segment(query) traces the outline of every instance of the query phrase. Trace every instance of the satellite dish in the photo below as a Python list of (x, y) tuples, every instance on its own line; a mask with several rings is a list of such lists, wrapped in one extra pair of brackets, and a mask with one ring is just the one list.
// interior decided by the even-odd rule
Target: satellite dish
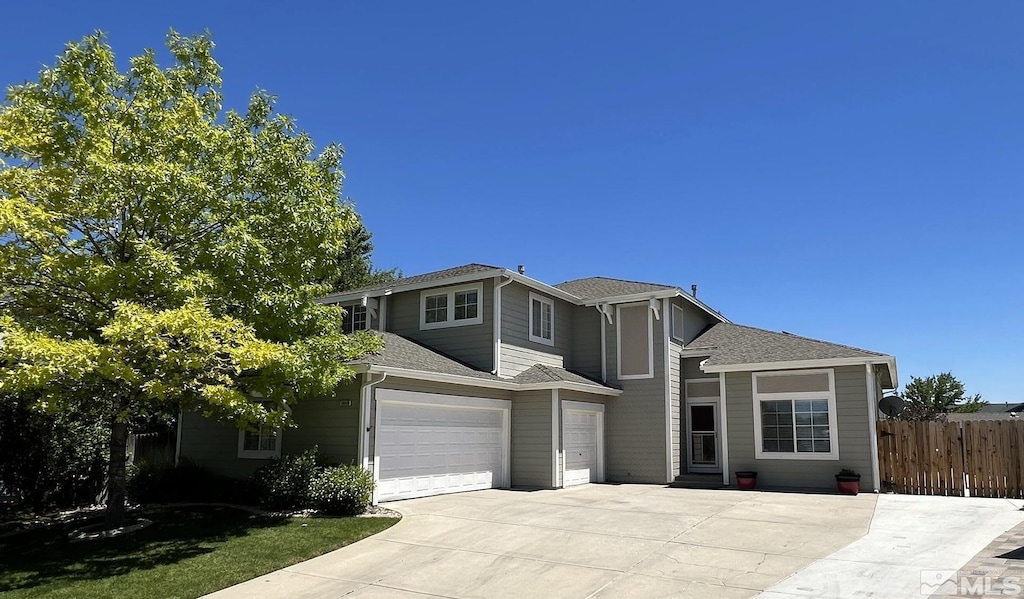
[(881, 412), (890, 417), (897, 417), (906, 407), (906, 403), (902, 398), (897, 395), (890, 395), (882, 398), (879, 402), (878, 407)]

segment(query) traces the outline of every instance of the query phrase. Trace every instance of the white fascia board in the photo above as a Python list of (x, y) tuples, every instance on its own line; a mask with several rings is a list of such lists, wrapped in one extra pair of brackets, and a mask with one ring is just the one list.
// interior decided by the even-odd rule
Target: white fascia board
[(510, 273), (504, 269), (493, 269), (452, 277), (396, 286), (382, 289), (363, 291), (333, 293), (317, 300), (320, 304), (330, 304), (362, 299), (364, 297), (378, 297), (395, 293), (415, 290), (454, 285), (462, 283), (481, 281)]
[(595, 306), (602, 304), (616, 304), (642, 302), (648, 301), (654, 299), (661, 299), (674, 297), (681, 292), (677, 289), (667, 289), (663, 290), (653, 291), (639, 293), (599, 298), (585, 301), (584, 305), (588, 307)]
[(582, 300), (578, 297), (568, 293), (562, 290), (513, 271), (505, 270), (502, 274), (510, 277), (515, 281), (548, 295), (555, 297), (576, 305), (582, 305)]
[(576, 391), (600, 395), (615, 396), (621, 395), (623, 391), (619, 389), (604, 387), (597, 387), (581, 383), (566, 381), (557, 381), (559, 382), (541, 383), (518, 384), (516, 389), (522, 391), (537, 390), (556, 389)]
[(558, 381), (547, 383), (539, 383), (521, 384), (508, 380), (494, 380), (432, 372), (377, 365), (354, 365), (353, 369), (357, 372), (364, 372), (386, 374), (395, 377), (470, 386), (516, 391), (562, 389), (590, 393), (599, 395), (618, 396), (622, 394), (622, 390), (611, 388), (597, 387), (581, 383), (566, 381)]
[(509, 390), (514, 391), (519, 389), (520, 385), (510, 381), (502, 381), (432, 372), (377, 365), (370, 365), (367, 371), (371, 373), (386, 373), (394, 377), (471, 386)]
[(662, 290), (625, 295), (600, 298), (586, 301), (584, 305), (588, 307), (603, 304), (617, 304), (668, 298), (681, 297), (711, 316), (717, 320), (727, 323), (732, 323), (729, 319), (725, 317), (721, 314), (711, 309), (688, 294), (678, 288), (671, 288)]
[(895, 377), (895, 358), (891, 356), (875, 356), (869, 357), (833, 358), (824, 359), (735, 364), (707, 366), (701, 369), (707, 373), (740, 372), (774, 370), (782, 370), (816, 368), (823, 368), (841, 366), (871, 364), (884, 364), (890, 369), (890, 373)]
[(720, 313), (713, 310), (695, 298), (681, 290), (677, 289), (677, 293), (676, 297), (681, 297), (685, 299), (689, 302), (714, 318), (726, 323), (732, 323), (730, 320)]

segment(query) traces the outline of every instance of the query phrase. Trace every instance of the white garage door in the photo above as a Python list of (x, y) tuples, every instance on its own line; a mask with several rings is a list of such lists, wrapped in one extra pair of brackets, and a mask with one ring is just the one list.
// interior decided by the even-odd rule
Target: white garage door
[[(379, 390), (376, 445), (377, 449), (378, 501), (385, 501), (507, 486), (509, 401)], [(382, 400), (381, 396), (401, 399)]]
[(563, 414), (564, 478), (563, 485), (569, 486), (594, 482), (601, 482), (603, 478), (601, 470), (602, 432), (600, 411), (564, 409)]

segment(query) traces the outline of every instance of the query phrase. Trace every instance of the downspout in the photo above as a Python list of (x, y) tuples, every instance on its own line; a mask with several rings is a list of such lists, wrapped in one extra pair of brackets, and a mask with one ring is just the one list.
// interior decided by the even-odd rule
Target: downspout
[(870, 439), (870, 450), (872, 474), (873, 491), (878, 494), (880, 487), (880, 477), (878, 455), (877, 413), (876, 411), (878, 399), (876, 396), (876, 383), (873, 364), (865, 364), (868, 406), (869, 429)]
[[(387, 373), (382, 373), (381, 379), (375, 380), (371, 380), (371, 374), (367, 372), (363, 374), (363, 384), (360, 390), (360, 415), (359, 420), (361, 424), (358, 430), (359, 463), (364, 470), (369, 470), (369, 433), (372, 427), (369, 422), (372, 393), (372, 387), (384, 381), (387, 377)], [(374, 469), (376, 469), (376, 463), (374, 463)]]
[(721, 437), (721, 448), (723, 484), (729, 487), (730, 483), (729, 448), (728, 433), (728, 411), (726, 391), (726, 372), (719, 373), (720, 411)]
[(501, 377), (501, 288), (511, 283), (514, 279), (510, 276), (503, 282), (497, 284), (497, 280), (502, 277), (495, 277), (494, 296), (493, 337), (494, 341), (493, 358), (493, 368), (491, 372), (496, 376)]

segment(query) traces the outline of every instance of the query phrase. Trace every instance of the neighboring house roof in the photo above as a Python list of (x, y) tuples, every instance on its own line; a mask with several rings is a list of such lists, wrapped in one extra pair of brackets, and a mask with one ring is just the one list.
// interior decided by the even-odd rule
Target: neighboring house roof
[(373, 332), (383, 338), (384, 346), (379, 353), (366, 355), (350, 363), (369, 372), (392, 374), (396, 376), (410, 376), (419, 379), (515, 390), (566, 388), (609, 395), (619, 395), (621, 390), (605, 385), (564, 369), (550, 366), (535, 365), (514, 378), (500, 378), (489, 372), (481, 371), (405, 337), (392, 333)]
[(980, 411), (973, 413), (949, 413), (945, 414), (947, 421), (952, 422), (976, 421), (997, 420), (1015, 420), (1023, 417), (1015, 411), (1011, 412), (990, 412)]
[(586, 301), (611, 297), (670, 290), (679, 288), (675, 286), (602, 277), (589, 277), (563, 282), (553, 286)]
[(704, 372), (723, 372), (756, 368), (769, 368), (785, 362), (787, 368), (801, 367), (801, 363), (811, 366), (815, 364), (822, 366), (846, 363), (883, 363), (889, 366), (890, 384), (896, 384), (895, 359), (889, 355), (839, 344), (804, 337), (784, 332), (777, 332), (729, 323), (718, 323), (708, 328), (686, 346), (685, 351), (692, 355), (709, 355), (703, 366)]
[(986, 404), (981, 407), (980, 412), (987, 413), (1016, 412), (1024, 412), (1024, 403), (993, 403), (989, 404)]

